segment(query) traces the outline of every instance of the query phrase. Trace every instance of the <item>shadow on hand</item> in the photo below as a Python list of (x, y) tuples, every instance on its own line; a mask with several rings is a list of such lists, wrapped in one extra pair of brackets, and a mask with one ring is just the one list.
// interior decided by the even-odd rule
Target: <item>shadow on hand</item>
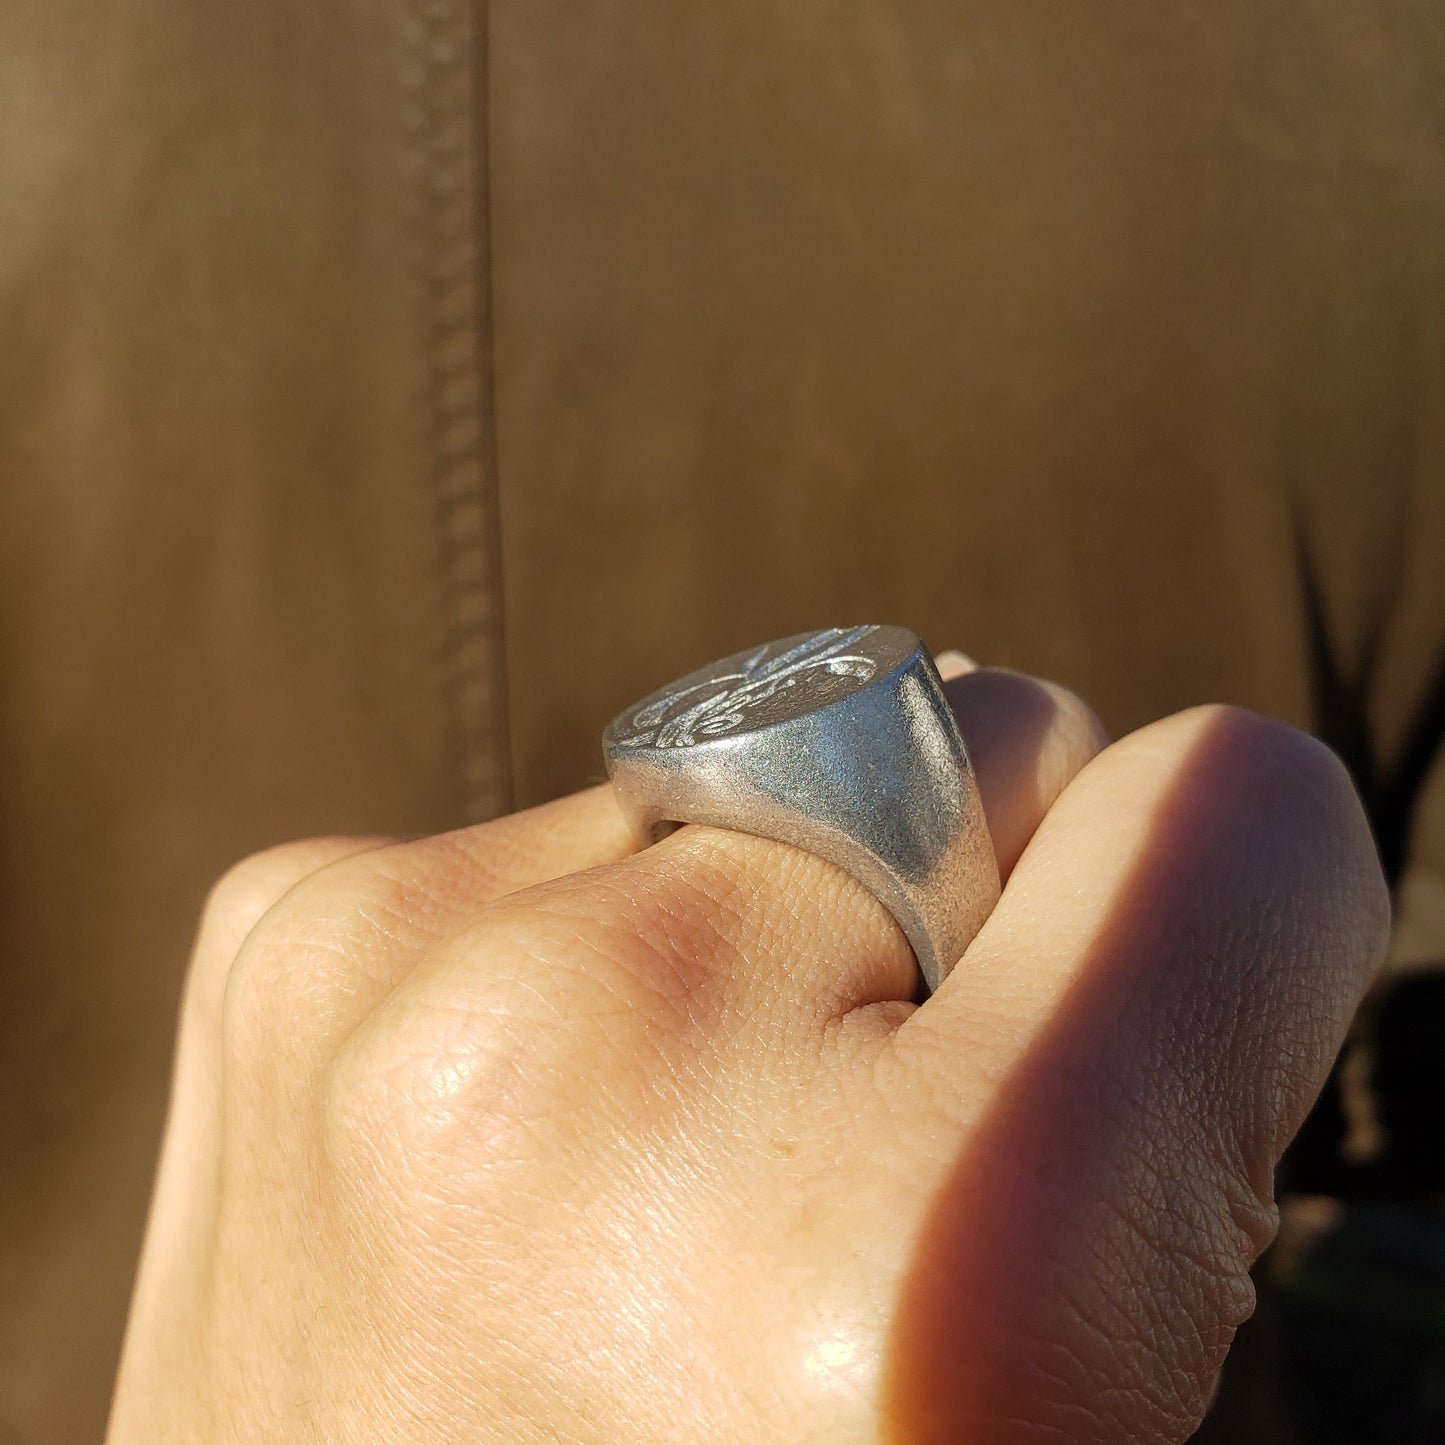
[[(1310, 1056), (1329, 1032), (1318, 997), (1327, 972), (1308, 957), (1265, 977), (1281, 946), (1309, 932), (1297, 916), (1324, 886), (1297, 835), (1279, 837), (1279, 810), (1257, 800), (1279, 784), (1277, 756), (1255, 750), (1249, 724), (1227, 713), (1199, 739), (1156, 811), (1147, 842), (1075, 975), (934, 1198), (903, 1287), (885, 1368), (885, 1435), (892, 1445), (996, 1445), (1066, 1439), (1077, 1445), (1116, 1445), (1125, 1440), (1184, 1439), (1197, 1423), (1235, 1328), (1253, 1306), (1244, 1264), (1265, 1242), (1267, 1227), (1247, 1190), (1268, 1193), (1275, 1137), (1270, 1103), (1289, 1068), (1322, 1075), (1328, 1060)], [(1295, 1128), (1308, 1099), (1289, 1100)]]

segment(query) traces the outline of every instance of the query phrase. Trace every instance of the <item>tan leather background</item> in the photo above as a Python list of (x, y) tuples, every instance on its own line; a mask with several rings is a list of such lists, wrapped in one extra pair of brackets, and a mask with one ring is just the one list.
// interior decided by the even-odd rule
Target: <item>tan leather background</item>
[[(0, 1240), (0, 1442), (82, 1442), (100, 1431), (162, 1112), (176, 992), (204, 888), (231, 859), (272, 840), (328, 830), (430, 830), (552, 795), (600, 774), (595, 738), (614, 709), (681, 669), (749, 642), (819, 624), (875, 618), (1078, 687), (1117, 731), (1197, 700), (1223, 697), (1309, 725), (1310, 688), (1289, 504), (1296, 497), (1326, 593), (1334, 649), (1349, 664), (1377, 598), (1395, 594), (1369, 711), (1390, 751), (1445, 634), (1445, 19), (1433, 3), (902, 3), (433, 0), (10, 1), (0, 18)], [(1415, 954), (1444, 951), (1445, 805), (1436, 786), (1404, 931)]]

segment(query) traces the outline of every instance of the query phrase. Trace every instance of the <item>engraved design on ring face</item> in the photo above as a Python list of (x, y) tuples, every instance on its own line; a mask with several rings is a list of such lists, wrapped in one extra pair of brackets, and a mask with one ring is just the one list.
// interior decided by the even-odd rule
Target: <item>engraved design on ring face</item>
[(832, 678), (852, 680), (858, 686), (870, 680), (879, 667), (876, 659), (848, 650), (878, 628), (872, 625), (848, 629), (828, 629), (811, 635), (775, 657), (766, 656), (773, 644), (766, 644), (746, 656), (735, 671), (714, 674), (688, 686), (667, 693), (639, 708), (630, 721), (631, 732), (618, 740), (618, 746), (687, 747), (702, 739), (726, 736), (743, 726), (772, 699), (802, 684), (818, 685)]

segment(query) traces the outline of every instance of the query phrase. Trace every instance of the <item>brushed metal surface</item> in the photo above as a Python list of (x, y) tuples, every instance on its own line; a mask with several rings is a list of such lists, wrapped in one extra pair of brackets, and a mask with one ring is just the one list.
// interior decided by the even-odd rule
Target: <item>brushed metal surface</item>
[(603, 733), (603, 756), (617, 796), (644, 847), (680, 824), (699, 822), (794, 844), (845, 869), (883, 902), (906, 933), (929, 991), (939, 987), (998, 900), (999, 876), (972, 765), (931, 657), (918, 636), (899, 626), (869, 625), (799, 634), (721, 659), (661, 688), (619, 714)]

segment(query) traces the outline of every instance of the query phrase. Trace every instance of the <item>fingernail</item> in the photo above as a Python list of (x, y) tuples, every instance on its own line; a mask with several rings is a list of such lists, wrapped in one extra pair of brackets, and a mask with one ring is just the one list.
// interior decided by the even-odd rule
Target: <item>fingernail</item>
[(934, 660), (941, 677), (946, 680), (977, 670), (979, 665), (972, 657), (956, 649), (947, 649), (937, 654)]

